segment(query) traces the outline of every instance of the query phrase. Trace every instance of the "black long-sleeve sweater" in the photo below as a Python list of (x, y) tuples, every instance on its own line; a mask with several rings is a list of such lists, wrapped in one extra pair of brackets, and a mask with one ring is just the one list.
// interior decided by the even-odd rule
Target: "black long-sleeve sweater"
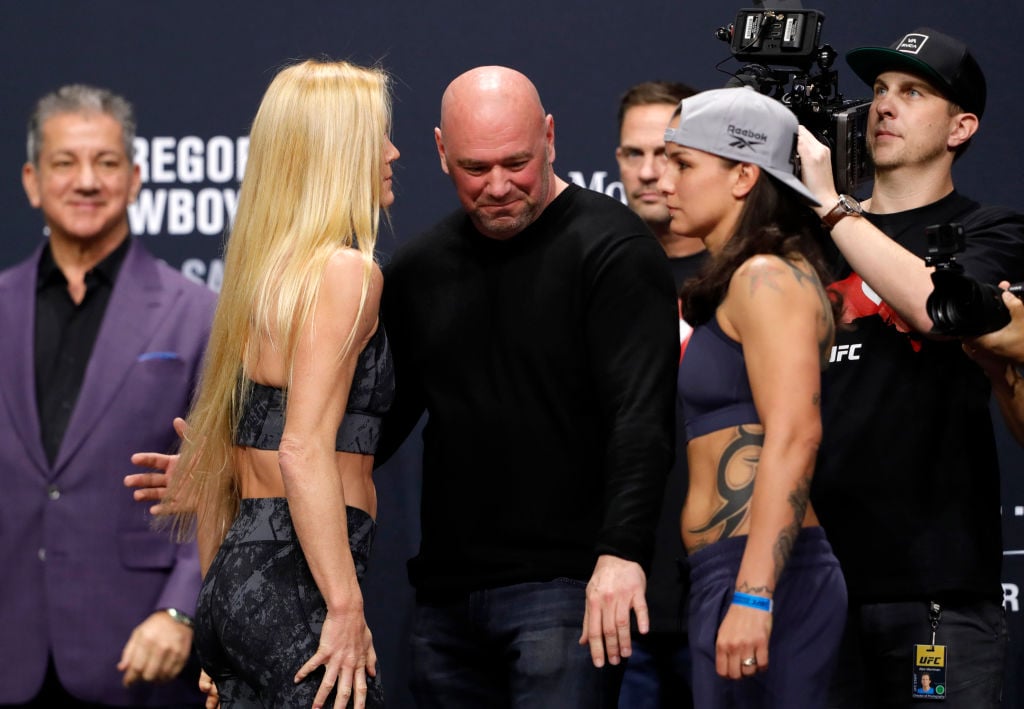
[(673, 455), (674, 391), (679, 348), (676, 300), (666, 257), (643, 223), (623, 205), (599, 193), (569, 185), (525, 231), (503, 241), (481, 236), (461, 210), (399, 250), (385, 270), (383, 318), (395, 355), (397, 398), (386, 420), (378, 458), (385, 461), (425, 412), (421, 550), (409, 565), (411, 581), (422, 594), (464, 591), (560, 577), (588, 579), (600, 553), (648, 564), (660, 499)]

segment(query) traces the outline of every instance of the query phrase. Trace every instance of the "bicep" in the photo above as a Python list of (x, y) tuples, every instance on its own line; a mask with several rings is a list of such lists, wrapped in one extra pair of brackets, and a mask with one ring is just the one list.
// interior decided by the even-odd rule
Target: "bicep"
[(820, 364), (822, 304), (809, 289), (801, 288), (795, 281), (791, 283), (782, 282), (779, 289), (752, 294), (736, 294), (730, 291), (730, 298), (736, 297), (743, 300), (731, 309), (731, 317), (742, 346), (754, 403), (767, 437), (780, 432), (811, 431), (820, 426), (820, 397), (821, 387)]

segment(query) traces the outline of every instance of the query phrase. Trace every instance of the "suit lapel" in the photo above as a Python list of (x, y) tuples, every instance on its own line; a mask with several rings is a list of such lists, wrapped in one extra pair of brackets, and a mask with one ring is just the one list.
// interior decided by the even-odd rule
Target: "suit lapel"
[(0, 333), (4, 333), (0, 341), (0, 406), (6, 406), (16, 434), (23, 444), (29, 459), (43, 476), (47, 475), (49, 467), (42, 445), (35, 388), (34, 355), (34, 339), (35, 297), (39, 257), (43, 247), (39, 247), (30, 258), (8, 271), (0, 286)]
[(158, 273), (155, 260), (131, 237), (132, 241), (113, 290), (86, 370), (81, 389), (54, 465), (55, 471), (60, 471), (97, 425), (118, 425), (105, 416), (105, 412), (140, 354), (144, 352), (160, 322), (160, 311), (174, 294), (165, 290)]

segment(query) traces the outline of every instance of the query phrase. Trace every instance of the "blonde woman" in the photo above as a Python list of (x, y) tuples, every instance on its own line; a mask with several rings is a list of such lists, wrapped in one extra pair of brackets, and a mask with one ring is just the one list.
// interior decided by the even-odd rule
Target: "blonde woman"
[(390, 351), (377, 315), (383, 277), (373, 258), (380, 211), (393, 203), (390, 165), (400, 155), (389, 139), (390, 102), (387, 76), (382, 71), (340, 62), (309, 61), (282, 69), (269, 86), (252, 125), (248, 163), (225, 259), (225, 273), (198, 398), (188, 421), (188, 434), (167, 492), (177, 528), (197, 533), (204, 579), (196, 617), (196, 645), (204, 669), (214, 679), (222, 707), (322, 707), (333, 697), (334, 707), (383, 705), (372, 638), (365, 619), (359, 582), (373, 536), (376, 499), (371, 474), (381, 416), (394, 395)]
[(689, 633), (695, 706), (705, 709), (732, 707), (823, 707), (845, 620), (846, 590), (842, 573), (808, 498), (820, 434), (821, 375), (832, 344), (837, 303), (830, 300), (821, 284), (825, 272), (817, 244), (823, 230), (807, 204), (817, 203), (793, 173), (798, 119), (780, 103), (744, 87), (709, 91), (685, 99), (665, 135), (668, 164), (659, 182), (670, 212), (672, 232), (702, 239), (712, 258), (698, 277), (682, 289), (683, 317), (694, 327), (680, 365), (678, 387), (685, 422), (690, 479), (680, 525), (691, 568)]

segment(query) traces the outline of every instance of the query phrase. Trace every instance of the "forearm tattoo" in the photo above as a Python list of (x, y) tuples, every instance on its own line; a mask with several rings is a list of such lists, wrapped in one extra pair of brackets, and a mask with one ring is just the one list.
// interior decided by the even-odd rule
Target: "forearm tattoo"
[[(690, 530), (693, 534), (703, 534), (721, 525), (723, 529), (719, 538), (729, 538), (748, 516), (760, 453), (765, 434), (755, 432), (744, 426), (738, 426), (736, 437), (728, 444), (719, 459), (716, 476), (716, 490), (723, 503), (705, 524), (698, 528)], [(727, 473), (737, 465), (750, 467), (750, 474), (738, 486), (731, 483)]]
[(811, 480), (809, 476), (804, 476), (798, 481), (797, 485), (789, 494), (788, 501), (793, 511), (793, 521), (781, 530), (774, 546), (773, 557), (775, 568), (773, 577), (776, 584), (789, 559), (798, 534), (802, 527), (809, 500)]
[[(717, 529), (721, 530), (716, 539), (703, 539), (691, 547), (691, 553), (719, 539), (731, 537), (748, 517), (749, 513), (764, 434), (756, 432), (745, 426), (737, 426), (735, 437), (722, 452), (716, 471), (716, 490), (722, 503), (704, 525), (688, 530), (695, 535), (702, 535)], [(738, 582), (736, 590), (756, 594), (771, 594), (789, 559), (804, 520), (809, 502), (811, 476), (803, 476), (786, 499), (793, 513), (792, 521), (781, 529), (773, 546), (773, 585), (752, 586), (745, 581)], [(749, 474), (738, 484), (731, 483), (728, 473), (736, 470), (737, 465), (749, 468)]]

